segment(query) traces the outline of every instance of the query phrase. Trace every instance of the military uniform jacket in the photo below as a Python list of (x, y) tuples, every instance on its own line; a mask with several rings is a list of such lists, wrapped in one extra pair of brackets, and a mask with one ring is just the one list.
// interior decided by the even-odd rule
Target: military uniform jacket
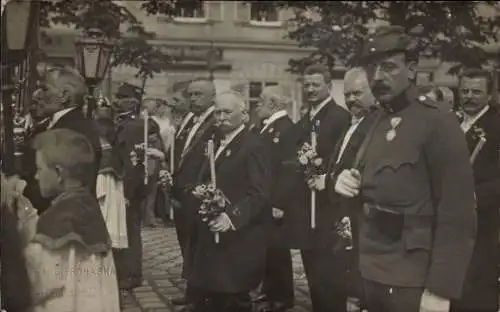
[[(225, 195), (232, 204), (225, 210), (236, 229), (220, 234), (220, 241), (216, 245), (213, 233), (209, 229), (207, 225), (197, 218), (197, 236), (194, 259), (193, 275), (189, 280), (195, 285), (209, 291), (225, 293), (248, 292), (259, 284), (264, 270), (267, 232), (268, 227), (265, 220), (269, 214), (269, 194), (271, 185), (270, 166), (267, 150), (258, 136), (244, 129), (233, 139), (217, 158), (215, 163), (217, 186)], [(199, 178), (199, 183), (206, 183), (210, 181), (209, 163), (206, 157)]]
[[(360, 268), (362, 276), (366, 279), (393, 286), (425, 287), (433, 293), (446, 298), (457, 298), (461, 296), (465, 275), (472, 254), (476, 225), (473, 172), (470, 164), (464, 136), (454, 115), (440, 111), (433, 102), (419, 96), (414, 88), (409, 88), (396, 102), (398, 110), (380, 110), (380, 117), (360, 166), (362, 175), (361, 196), (364, 203), (364, 215), (360, 231)], [(378, 209), (367, 209), (371, 206)]]
[[(112, 145), (116, 152), (119, 163), (118, 168), (121, 168), (123, 174), (124, 194), (127, 199), (137, 201), (145, 197), (144, 173), (145, 174), (143, 164), (133, 165), (129, 154), (133, 151), (136, 144), (144, 143), (144, 120), (132, 114), (130, 114), (118, 122), (114, 141)], [(159, 134), (153, 126), (154, 120), (149, 120), (150, 129), (149, 134)]]
[(498, 310), (498, 292), (497, 288), (498, 264), (500, 255), (498, 243), (499, 231), (500, 183), (500, 115), (497, 110), (490, 106), (487, 112), (477, 120), (466, 134), (467, 145), (471, 155), (480, 139), (476, 133), (482, 129), (486, 142), (473, 163), (476, 195), (478, 204), (477, 209), (478, 221), (476, 242), (472, 258), (466, 277), (463, 290), (463, 295), (460, 301), (454, 303), (454, 305), (463, 309), (469, 309)]
[(318, 136), (317, 153), (326, 163), (333, 152), (335, 146), (349, 122), (349, 113), (332, 100), (315, 115), (312, 121), (308, 113), (282, 137), (283, 155), (276, 183), (276, 188), (273, 194), (273, 206), (284, 211), (283, 224), (284, 222), (283, 237), (290, 248), (306, 249), (317, 248), (330, 248), (333, 243), (334, 236), (333, 227), (334, 221), (333, 211), (330, 207), (326, 191), (317, 192), (316, 199), (316, 229), (311, 229), (310, 218), (311, 208), (310, 199), (311, 193), (306, 183), (304, 173), (297, 160), (297, 152), (304, 142), (310, 143), (311, 129), (318, 119), (320, 122)]

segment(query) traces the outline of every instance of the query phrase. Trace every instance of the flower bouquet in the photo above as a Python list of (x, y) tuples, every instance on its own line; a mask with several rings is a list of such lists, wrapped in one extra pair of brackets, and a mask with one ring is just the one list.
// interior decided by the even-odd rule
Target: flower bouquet
[(341, 220), (336, 223), (334, 228), (336, 233), (340, 238), (339, 242), (336, 246), (335, 251), (336, 251), (342, 248), (348, 250), (353, 248), (352, 243), (352, 232), (351, 221), (349, 217), (348, 216), (344, 216)]
[(134, 167), (135, 167), (139, 164), (143, 164), (145, 160), (146, 146), (144, 143), (139, 143), (141, 144), (136, 144), (135, 143), (134, 148), (130, 153), (130, 159)]
[(314, 177), (323, 173), (324, 171), (324, 163), (322, 158), (318, 156), (317, 152), (313, 148), (309, 143), (305, 142), (298, 151), (297, 155), (297, 159), (300, 165), (303, 169), (306, 181)]
[(159, 180), (158, 183), (159, 185), (162, 189), (167, 191), (172, 187), (173, 183), (173, 179), (171, 174), (168, 170), (164, 169), (160, 169), (159, 172), (158, 176)]
[[(226, 196), (218, 189), (212, 184), (201, 184), (196, 186), (192, 193), (195, 197), (201, 201), (201, 204), (198, 212), (203, 222), (208, 223), (216, 218), (222, 214), (226, 210), (230, 203)], [(216, 231), (215, 236), (216, 243), (218, 243), (219, 239), (218, 233)]]

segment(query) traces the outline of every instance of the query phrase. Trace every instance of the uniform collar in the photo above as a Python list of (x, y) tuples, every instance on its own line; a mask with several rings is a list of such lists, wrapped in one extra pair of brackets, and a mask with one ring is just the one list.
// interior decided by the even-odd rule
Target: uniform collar
[(382, 108), (388, 113), (390, 114), (399, 112), (406, 108), (418, 98), (418, 92), (415, 86), (410, 86), (404, 91), (399, 95), (389, 102), (387, 103), (380, 103)]

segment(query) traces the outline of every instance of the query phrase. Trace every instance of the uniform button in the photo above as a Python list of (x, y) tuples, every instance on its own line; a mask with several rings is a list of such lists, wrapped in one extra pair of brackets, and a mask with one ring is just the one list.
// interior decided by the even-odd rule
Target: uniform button
[(418, 97), (418, 100), (423, 101), (427, 100), (425, 99), (427, 98), (423, 95), (422, 95)]
[(371, 53), (372, 52), (375, 52), (376, 50), (376, 49), (372, 47), (373, 48), (370, 48)]

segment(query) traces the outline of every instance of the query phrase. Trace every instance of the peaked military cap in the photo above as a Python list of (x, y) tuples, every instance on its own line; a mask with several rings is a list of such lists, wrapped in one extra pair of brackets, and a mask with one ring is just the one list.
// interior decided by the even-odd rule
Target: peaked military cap
[(392, 26), (381, 26), (376, 29), (365, 37), (359, 61), (362, 62), (366, 62), (376, 57), (391, 53), (412, 51), (415, 47), (416, 40), (406, 32), (404, 27), (390, 25)]
[(120, 85), (117, 92), (115, 93), (116, 98), (135, 98), (138, 100), (140, 100), (142, 96), (142, 92), (141, 88), (132, 84), (125, 82)]

